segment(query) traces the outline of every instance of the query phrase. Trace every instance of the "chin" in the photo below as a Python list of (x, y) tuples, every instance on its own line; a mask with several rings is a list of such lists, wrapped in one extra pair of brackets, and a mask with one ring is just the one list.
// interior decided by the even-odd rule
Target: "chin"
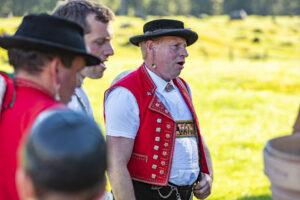
[(99, 79), (103, 77), (103, 75), (98, 75), (100, 76), (92, 76), (88, 78), (95, 79)]
[(86, 77), (93, 79), (98, 79), (103, 77), (103, 72), (100, 73), (96, 74), (98, 73), (92, 74)]

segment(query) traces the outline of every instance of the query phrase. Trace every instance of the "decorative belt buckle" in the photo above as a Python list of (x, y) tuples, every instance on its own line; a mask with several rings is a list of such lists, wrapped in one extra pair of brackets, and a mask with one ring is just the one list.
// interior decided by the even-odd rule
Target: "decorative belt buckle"
[(195, 124), (193, 120), (189, 120), (185, 121), (176, 121), (176, 138), (187, 137), (195, 137), (197, 136), (197, 132), (195, 126)]

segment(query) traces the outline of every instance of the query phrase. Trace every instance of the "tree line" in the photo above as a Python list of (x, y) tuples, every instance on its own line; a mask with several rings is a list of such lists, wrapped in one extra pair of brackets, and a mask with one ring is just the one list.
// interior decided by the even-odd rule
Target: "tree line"
[[(145, 17), (148, 15), (166, 16), (171, 15), (190, 15), (199, 17), (204, 14), (210, 15), (227, 14), (236, 10), (245, 10), (247, 14), (254, 15), (300, 15), (300, 0), (93, 0), (107, 6), (113, 10), (118, 15), (128, 15), (140, 17)], [(58, 0), (0, 0), (0, 17), (6, 17), (11, 15), (16, 16), (22, 16), (25, 14), (29, 13), (50, 12), (56, 5)]]

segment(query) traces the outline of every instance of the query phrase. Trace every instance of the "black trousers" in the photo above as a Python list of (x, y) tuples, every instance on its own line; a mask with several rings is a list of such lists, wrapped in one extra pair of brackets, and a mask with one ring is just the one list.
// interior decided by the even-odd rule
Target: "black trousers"
[[(164, 186), (160, 188), (158, 193), (158, 190), (153, 189), (153, 185), (148, 184), (133, 180), (134, 193), (135, 193), (136, 200), (177, 200), (176, 193), (174, 189), (171, 193), (171, 189), (172, 190), (170, 186)], [(189, 200), (192, 194), (192, 186), (177, 186), (177, 190), (180, 195), (181, 200)], [(159, 193), (159, 192), (164, 196), (171, 195), (167, 198), (162, 198)], [(171, 184), (174, 186), (176, 185)]]

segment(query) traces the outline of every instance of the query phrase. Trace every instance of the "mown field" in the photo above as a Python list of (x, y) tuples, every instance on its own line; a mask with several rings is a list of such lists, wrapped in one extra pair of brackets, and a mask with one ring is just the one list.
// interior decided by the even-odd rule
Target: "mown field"
[[(270, 184), (263, 171), (263, 159), (262, 150), (269, 139), (291, 133), (300, 102), (300, 17), (265, 17), (251, 16), (242, 21), (230, 21), (227, 16), (206, 17), (201, 19), (177, 16), (172, 18), (183, 20), (187, 26), (199, 33), (199, 40), (195, 45), (188, 47), (189, 55), (181, 76), (187, 80), (192, 90), (193, 99), (200, 122), (201, 129), (212, 154), (214, 171), (214, 182), (212, 194), (208, 199), (213, 200), (270, 200)], [(128, 44), (128, 37), (142, 32), (143, 19), (124, 17), (117, 17), (114, 22), (115, 36), (113, 43), (115, 50), (115, 55), (107, 63), (107, 69), (103, 78), (99, 80), (85, 80), (84, 87), (90, 97), (96, 120), (104, 131), (103, 114), (103, 93), (109, 86), (114, 77), (124, 70), (137, 68), (142, 62), (141, 55), (138, 48)], [(12, 18), (10, 19), (0, 19), (0, 33), (4, 32), (13, 33), (20, 22), (20, 18)], [(8, 65), (5, 51), (0, 49), (0, 70), (13, 71)], [(149, 17), (149, 20), (155, 17)]]

